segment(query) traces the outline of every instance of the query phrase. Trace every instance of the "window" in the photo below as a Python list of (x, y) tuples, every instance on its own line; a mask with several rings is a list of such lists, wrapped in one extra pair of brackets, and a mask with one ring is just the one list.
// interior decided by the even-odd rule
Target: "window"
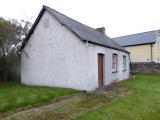
[(123, 55), (123, 70), (126, 70), (126, 57), (127, 56)]
[(160, 38), (158, 38), (157, 41), (157, 48), (160, 49)]
[(157, 45), (157, 48), (160, 49), (160, 32), (158, 32), (157, 35), (157, 43), (156, 41)]
[(157, 38), (158, 36), (160, 39), (160, 32), (158, 32), (157, 34)]
[(117, 71), (118, 69), (118, 55), (117, 54), (113, 54), (112, 57), (112, 69), (113, 71)]

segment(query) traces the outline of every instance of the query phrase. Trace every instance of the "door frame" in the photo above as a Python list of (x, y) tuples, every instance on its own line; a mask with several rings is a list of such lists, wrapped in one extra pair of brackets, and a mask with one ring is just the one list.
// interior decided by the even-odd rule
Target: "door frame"
[(98, 87), (100, 87), (104, 86), (104, 67), (105, 69), (104, 62), (104, 54), (102, 53), (98, 53), (97, 57), (98, 55)]

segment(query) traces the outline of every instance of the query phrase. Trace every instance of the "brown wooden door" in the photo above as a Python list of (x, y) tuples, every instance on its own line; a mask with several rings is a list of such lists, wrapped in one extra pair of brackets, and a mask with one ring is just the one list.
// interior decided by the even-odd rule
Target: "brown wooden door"
[(98, 85), (99, 87), (103, 86), (103, 66), (104, 68), (103, 61), (103, 56), (105, 55), (101, 54), (98, 54)]

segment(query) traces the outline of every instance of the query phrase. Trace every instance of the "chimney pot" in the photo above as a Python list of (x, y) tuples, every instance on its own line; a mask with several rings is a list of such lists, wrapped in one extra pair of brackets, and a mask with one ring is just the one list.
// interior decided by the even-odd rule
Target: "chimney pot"
[(101, 28), (96, 28), (96, 30), (104, 34), (105, 34), (105, 27), (99, 27)]

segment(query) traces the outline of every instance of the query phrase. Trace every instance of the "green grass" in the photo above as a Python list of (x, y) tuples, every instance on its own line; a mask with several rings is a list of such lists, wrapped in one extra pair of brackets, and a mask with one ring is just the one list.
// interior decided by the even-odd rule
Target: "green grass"
[(72, 119), (75, 120), (160, 120), (160, 74), (146, 74), (138, 73), (134, 79), (126, 81), (123, 81), (119, 83), (122, 86), (127, 88), (131, 90), (132, 94), (130, 96), (122, 97), (113, 102), (105, 104), (104, 106), (97, 109), (91, 110), (78, 116)]
[(75, 93), (79, 91), (77, 91), (72, 89), (59, 88), (41, 87), (29, 86), (21, 85), (20, 83), (16, 82), (9, 82), (5, 83), (0, 83), (0, 113), (3, 112), (5, 112), (9, 110), (13, 110), (19, 107), (22, 107), (39, 103), (46, 101), (50, 99), (54, 99), (54, 98), (66, 95), (70, 95)]

